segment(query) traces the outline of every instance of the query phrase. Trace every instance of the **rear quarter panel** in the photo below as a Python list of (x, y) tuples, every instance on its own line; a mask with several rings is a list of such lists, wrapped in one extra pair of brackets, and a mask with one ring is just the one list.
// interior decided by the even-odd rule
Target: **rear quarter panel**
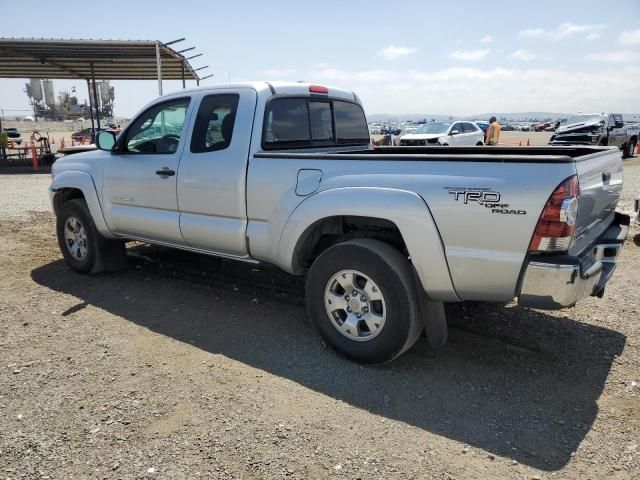
[[(277, 245), (288, 219), (305, 197), (297, 196), (295, 190), (298, 171), (302, 169), (316, 169), (323, 172), (318, 191), (349, 187), (386, 188), (414, 192), (423, 199), (431, 213), (441, 239), (452, 281), (459, 299), (466, 300), (509, 301), (514, 297), (521, 269), (533, 231), (543, 208), (552, 191), (562, 180), (575, 173), (575, 165), (571, 163), (549, 163), (450, 161), (426, 161), (344, 160), (280, 158), (251, 158), (247, 186), (248, 230), (252, 256), (267, 261), (274, 261), (273, 244)], [(469, 199), (465, 204), (464, 195), (455, 195), (456, 191), (494, 192), (500, 196), (501, 211), (525, 211), (521, 214), (493, 212), (491, 208)], [(428, 259), (422, 259), (427, 264), (416, 266), (420, 270), (429, 271)], [(367, 215), (375, 217), (380, 210), (372, 207)], [(352, 202), (367, 201), (364, 196)], [(411, 243), (419, 244), (419, 237)]]

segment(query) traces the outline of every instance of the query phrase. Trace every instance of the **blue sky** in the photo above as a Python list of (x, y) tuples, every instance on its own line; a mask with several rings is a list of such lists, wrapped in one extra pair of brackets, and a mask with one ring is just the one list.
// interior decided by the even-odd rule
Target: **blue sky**
[[(553, 111), (607, 111), (640, 112), (640, 0), (617, 0), (615, 4), (599, 1), (530, 1), (486, 2), (478, 1), (436, 2), (416, 1), (390, 2), (366, 1), (262, 2), (238, 0), (232, 2), (198, 1), (138, 1), (80, 2), (68, 1), (29, 1), (20, 5), (20, 18), (34, 21), (2, 21), (0, 36), (21, 37), (144, 39), (168, 41), (187, 36), (184, 46), (195, 46), (204, 55), (194, 60), (195, 66), (210, 65), (207, 71), (216, 75), (202, 84), (247, 80), (301, 80), (353, 89), (361, 96), (368, 113), (447, 113), (459, 115), (484, 112)], [(117, 82), (116, 87), (116, 115), (128, 116), (157, 94), (156, 82)], [(0, 79), (0, 107), (10, 116), (12, 110), (28, 109), (23, 80)], [(86, 97), (84, 81), (55, 81), (56, 91), (77, 85), (81, 100)], [(0, 0), (2, 11), (11, 11), (16, 5), (14, 0)], [(180, 88), (179, 83), (165, 81), (165, 92)], [(45, 26), (37, 18), (51, 19)]]

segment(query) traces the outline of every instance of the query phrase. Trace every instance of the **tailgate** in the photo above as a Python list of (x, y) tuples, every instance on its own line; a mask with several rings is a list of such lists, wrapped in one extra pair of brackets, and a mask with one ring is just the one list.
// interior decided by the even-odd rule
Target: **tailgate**
[(615, 209), (621, 193), (623, 173), (623, 167), (621, 153), (616, 147), (581, 157), (575, 158), (580, 190), (577, 223), (573, 242), (568, 253), (573, 255), (581, 252), (603, 233), (613, 220)]

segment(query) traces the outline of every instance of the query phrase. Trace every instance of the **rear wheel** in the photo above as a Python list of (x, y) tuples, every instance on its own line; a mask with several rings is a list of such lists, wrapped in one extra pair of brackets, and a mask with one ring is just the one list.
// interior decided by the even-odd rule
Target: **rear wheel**
[(418, 314), (419, 309), (415, 284), (410, 263), (399, 251), (387, 244), (373, 239), (356, 239), (333, 246), (321, 254), (314, 262), (308, 276), (306, 293), (309, 315), (324, 340), (340, 353), (362, 363), (377, 364), (390, 361), (409, 349), (416, 341), (423, 327)]
[(627, 147), (625, 151), (625, 157), (627, 158), (631, 158), (635, 156), (636, 148), (636, 140), (632, 140), (628, 142)]

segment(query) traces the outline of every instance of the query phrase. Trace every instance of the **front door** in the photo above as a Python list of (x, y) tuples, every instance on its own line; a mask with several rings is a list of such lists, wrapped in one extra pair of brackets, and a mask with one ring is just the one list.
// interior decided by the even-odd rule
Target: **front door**
[[(459, 146), (464, 144), (464, 133), (460, 122), (456, 122), (451, 126), (450, 131), (449, 146)], [(458, 133), (454, 135), (451, 133), (456, 130)]]
[(623, 124), (623, 118), (621, 114), (613, 114), (609, 116), (609, 123), (608, 144), (610, 146), (616, 146), (621, 148), (626, 139), (625, 128), (616, 127), (616, 122), (619, 125)]
[(184, 243), (179, 227), (179, 216), (177, 200), (177, 173), (185, 139), (183, 126), (186, 124), (190, 101), (190, 97), (180, 97), (169, 100), (165, 100), (152, 106), (137, 117), (123, 133), (123, 137), (118, 139), (116, 150), (104, 164), (102, 194), (103, 207), (106, 221), (111, 231), (122, 236), (180, 245)]

